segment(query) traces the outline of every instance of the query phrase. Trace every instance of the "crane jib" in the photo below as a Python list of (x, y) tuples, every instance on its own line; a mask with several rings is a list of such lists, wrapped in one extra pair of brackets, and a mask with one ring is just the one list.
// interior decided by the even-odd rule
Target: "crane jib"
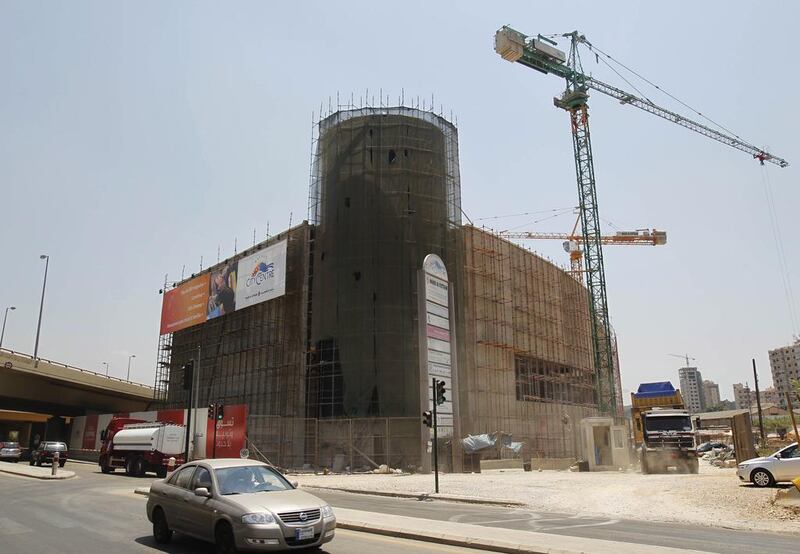
[(559, 51), (508, 27), (504, 27), (497, 32), (495, 50), (506, 60), (518, 63), (542, 73), (558, 76), (569, 82), (581, 82), (585, 87), (602, 93), (618, 100), (623, 104), (628, 104), (702, 135), (748, 154), (762, 163), (769, 162), (781, 167), (786, 167), (790, 164), (784, 159), (770, 153), (765, 149), (746, 142), (734, 136), (721, 132), (655, 104), (647, 100), (581, 73), (577, 72), (549, 50)]

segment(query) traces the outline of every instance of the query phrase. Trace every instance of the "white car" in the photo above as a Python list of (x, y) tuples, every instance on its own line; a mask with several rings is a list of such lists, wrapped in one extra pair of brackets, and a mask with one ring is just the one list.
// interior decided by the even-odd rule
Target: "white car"
[(743, 481), (750, 481), (758, 487), (766, 487), (782, 481), (790, 481), (800, 476), (800, 448), (796, 442), (771, 455), (747, 460), (738, 465), (737, 476)]

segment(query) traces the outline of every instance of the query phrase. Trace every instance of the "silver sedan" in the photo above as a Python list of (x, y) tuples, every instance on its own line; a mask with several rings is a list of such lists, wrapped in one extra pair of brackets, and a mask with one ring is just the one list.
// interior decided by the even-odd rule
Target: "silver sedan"
[(280, 550), (315, 547), (334, 539), (336, 520), (331, 507), (317, 497), (299, 490), (274, 468), (258, 461), (237, 459), (210, 459), (183, 464), (168, 479), (152, 482), (147, 504), (147, 515), (153, 526), (154, 539), (162, 544), (170, 541), (174, 531), (215, 543), (218, 553), (231, 553), (240, 550)]

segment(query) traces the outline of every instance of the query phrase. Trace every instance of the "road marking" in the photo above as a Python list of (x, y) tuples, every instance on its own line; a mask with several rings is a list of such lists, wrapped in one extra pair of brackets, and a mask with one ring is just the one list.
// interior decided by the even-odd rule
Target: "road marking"
[(569, 525), (550, 527), (540, 527), (540, 530), (545, 532), (555, 530), (571, 529), (576, 528), (586, 527), (603, 526), (612, 525), (620, 522), (621, 520), (613, 519), (610, 520), (592, 523)]
[(15, 521), (8, 518), (0, 518), (0, 535), (8, 535), (29, 533), (33, 532), (33, 530)]
[(486, 526), (494, 524), (512, 522), (520, 522), (524, 521), (528, 522), (533, 521), (538, 521), (531, 517), (527, 517), (523, 518), (514, 518), (495, 520), (480, 521), (476, 521), (464, 522), (469, 524), (476, 525), (486, 525)]

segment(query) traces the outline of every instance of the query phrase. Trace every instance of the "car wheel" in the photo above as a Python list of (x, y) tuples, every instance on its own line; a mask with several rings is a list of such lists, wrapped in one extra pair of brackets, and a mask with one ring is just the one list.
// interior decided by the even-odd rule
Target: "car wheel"
[(770, 472), (764, 469), (759, 468), (755, 470), (751, 473), (751, 481), (755, 486), (760, 487), (768, 487), (774, 484), (774, 479)]
[(62, 460), (64, 461), (59, 461), (59, 467), (63, 468), (66, 462), (66, 460)]
[(161, 508), (155, 508), (153, 515), (153, 535), (156, 542), (160, 544), (164, 544), (169, 543), (174, 532), (170, 529), (164, 513)]
[(37, 467), (41, 467), (42, 465), (42, 461), (40, 458), (36, 460), (36, 465)]
[(216, 554), (233, 554), (237, 552), (233, 531), (230, 525), (226, 522), (220, 522), (217, 526), (215, 532), (215, 536)]
[(30, 467), (35, 465), (35, 462), (33, 458), (31, 458), (29, 462)]

